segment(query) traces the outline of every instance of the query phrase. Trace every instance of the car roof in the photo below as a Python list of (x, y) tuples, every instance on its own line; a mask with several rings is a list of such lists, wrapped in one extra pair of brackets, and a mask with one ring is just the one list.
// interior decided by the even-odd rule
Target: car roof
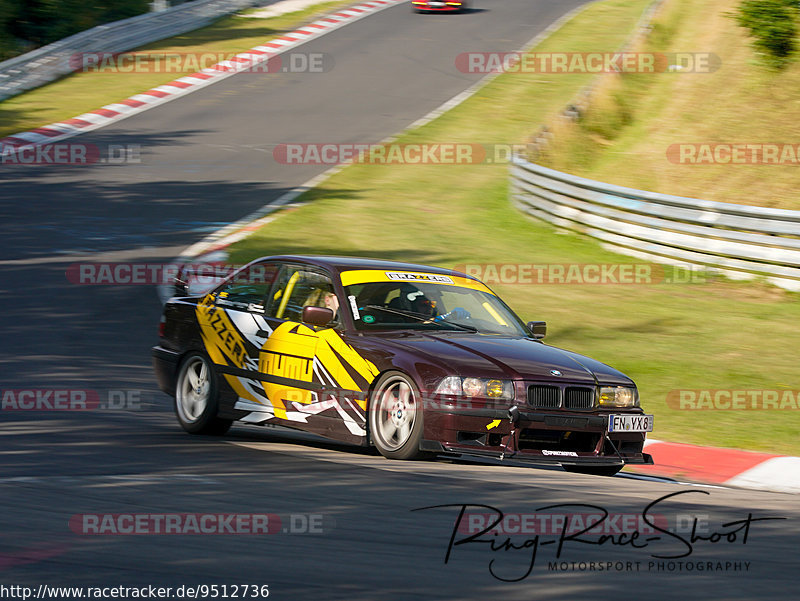
[(457, 274), (475, 280), (476, 278), (451, 269), (446, 269), (427, 265), (361, 257), (308, 255), (279, 255), (275, 256), (263, 257), (256, 261), (271, 260), (296, 261), (329, 268), (341, 273), (345, 271), (370, 269), (383, 270), (412, 271), (418, 271), (436, 274), (448, 275)]

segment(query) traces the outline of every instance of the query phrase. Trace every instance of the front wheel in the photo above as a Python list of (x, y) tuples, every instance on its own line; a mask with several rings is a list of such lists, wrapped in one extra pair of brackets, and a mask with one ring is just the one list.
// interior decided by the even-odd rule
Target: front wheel
[(420, 451), (419, 447), (423, 434), (423, 414), (420, 392), (409, 377), (398, 372), (390, 372), (380, 378), (371, 396), (368, 409), (370, 432), (373, 443), (381, 454), (387, 458), (405, 460), (425, 457), (427, 454)]
[(619, 465), (605, 466), (586, 466), (566, 465), (562, 465), (563, 469), (568, 472), (604, 476), (615, 476), (624, 466)]
[(231, 427), (232, 420), (221, 419), (217, 417), (218, 405), (218, 389), (215, 374), (209, 360), (205, 355), (198, 353), (191, 353), (184, 359), (178, 375), (175, 398), (175, 411), (178, 420), (183, 429), (190, 433), (197, 434), (222, 435)]

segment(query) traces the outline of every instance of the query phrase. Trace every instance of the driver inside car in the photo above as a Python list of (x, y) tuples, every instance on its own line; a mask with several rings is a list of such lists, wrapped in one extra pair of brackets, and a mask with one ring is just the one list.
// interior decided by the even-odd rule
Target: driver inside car
[[(397, 317), (406, 314), (410, 322), (432, 323), (446, 321), (469, 320), (471, 316), (468, 310), (458, 307), (441, 315), (439, 311), (443, 304), (439, 291), (435, 288), (428, 286), (427, 294), (417, 286), (409, 283), (400, 284), (388, 282), (371, 284), (358, 291), (358, 295), (356, 301), (359, 313), (366, 312), (363, 319), (365, 324), (372, 324), (390, 322), (397, 322)], [(385, 307), (385, 311), (380, 310)]]
[(423, 292), (418, 290), (405, 295), (410, 302), (410, 310), (423, 316), (436, 318), (438, 314), (437, 308), (437, 302), (428, 298)]
[(422, 316), (433, 318), (433, 321), (465, 320), (470, 318), (470, 312), (463, 308), (459, 307), (440, 315), (437, 308), (438, 302), (429, 298), (420, 290), (416, 287), (411, 285), (405, 285), (401, 290), (400, 295), (389, 303), (389, 307), (398, 309), (411, 311)]

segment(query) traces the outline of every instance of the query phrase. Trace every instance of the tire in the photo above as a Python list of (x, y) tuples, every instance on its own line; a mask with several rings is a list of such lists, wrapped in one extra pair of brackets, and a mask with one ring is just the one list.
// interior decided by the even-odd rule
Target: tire
[(409, 377), (399, 372), (388, 372), (379, 379), (371, 395), (368, 409), (370, 434), (373, 444), (385, 458), (404, 460), (425, 458), (430, 455), (419, 450), (423, 434), (423, 410), (419, 390)]
[(617, 474), (624, 466), (586, 466), (562, 465), (563, 469), (568, 472), (611, 477)]
[(221, 419), (217, 417), (218, 407), (218, 389), (216, 376), (210, 361), (206, 355), (194, 352), (187, 355), (181, 363), (177, 380), (175, 395), (175, 411), (178, 421), (183, 429), (191, 434), (221, 435), (226, 433), (231, 426), (232, 420)]

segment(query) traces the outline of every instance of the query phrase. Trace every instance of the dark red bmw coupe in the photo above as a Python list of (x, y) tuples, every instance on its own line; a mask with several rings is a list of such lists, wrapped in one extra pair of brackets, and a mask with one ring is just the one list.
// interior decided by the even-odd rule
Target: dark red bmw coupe
[(153, 350), (154, 367), (162, 390), (174, 396), (178, 422), (191, 433), (224, 433), (234, 421), (252, 424), (278, 424), (361, 445), (373, 445), (387, 458), (410, 459), (429, 454), (479, 455), (560, 464), (569, 471), (613, 475), (626, 464), (653, 463), (643, 449), (646, 433), (653, 430), (653, 416), (643, 413), (634, 381), (620, 372), (591, 358), (543, 344), (544, 322), (524, 322), (482, 282), (461, 272), (414, 264), (340, 257), (274, 256), (253, 261), (206, 294), (190, 296), (183, 292), (165, 304), (158, 345)]

